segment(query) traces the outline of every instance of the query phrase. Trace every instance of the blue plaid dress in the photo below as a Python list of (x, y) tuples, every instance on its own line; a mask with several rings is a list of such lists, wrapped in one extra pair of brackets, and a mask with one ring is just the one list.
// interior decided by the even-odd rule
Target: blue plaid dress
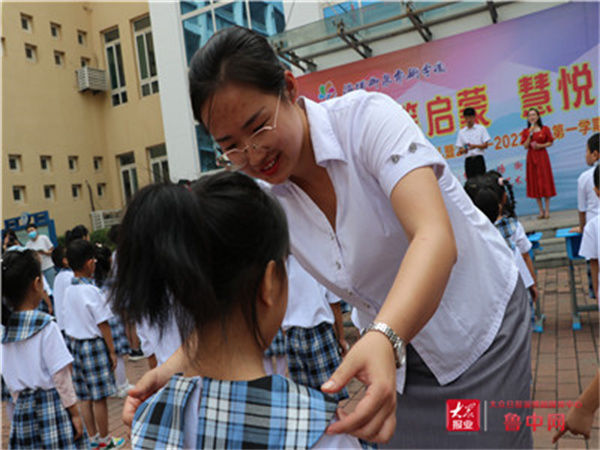
[[(324, 322), (312, 328), (292, 327), (286, 331), (286, 346), (289, 374), (290, 378), (296, 382), (319, 390), (321, 385), (329, 379), (342, 362), (339, 346), (332, 324)], [(349, 394), (345, 388), (333, 396), (337, 401), (347, 398)]]
[(196, 449), (232, 449), (253, 448), (276, 449), (286, 448), (303, 449), (312, 448), (323, 435), (327, 426), (334, 417), (337, 405), (335, 401), (321, 392), (297, 384), (279, 375), (270, 376), (250, 381), (227, 381), (196, 377), (189, 379), (176, 374), (163, 389), (147, 400), (137, 409), (132, 428), (132, 448), (184, 448), (184, 425), (185, 411), (196, 389), (200, 389), (196, 442)]
[(114, 345), (115, 351), (118, 356), (128, 355), (130, 351), (130, 346), (126, 336), (125, 329), (124, 325), (119, 316), (114, 316), (107, 321), (110, 327)]
[[(74, 430), (67, 410), (62, 406), (58, 392), (54, 388), (49, 390), (39, 389), (27, 389), (19, 392), (13, 415), (10, 436), (9, 448), (54, 448), (58, 449), (77, 448), (90, 448), (86, 433), (79, 441), (74, 441)], [(2, 336), (2, 343), (7, 344), (29, 339), (50, 323), (53, 319), (50, 315), (36, 310), (30, 310), (12, 313)]]
[(510, 249), (514, 251), (515, 247), (514, 242), (510, 239), (512, 235), (516, 232), (517, 228), (517, 219), (510, 217), (502, 217), (501, 219), (497, 220), (494, 224), (501, 234)]

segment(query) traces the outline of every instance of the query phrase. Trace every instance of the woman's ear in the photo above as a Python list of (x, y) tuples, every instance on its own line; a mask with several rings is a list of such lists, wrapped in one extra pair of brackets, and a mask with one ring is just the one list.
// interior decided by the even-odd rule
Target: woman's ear
[(275, 261), (271, 260), (267, 265), (261, 282), (260, 293), (258, 301), (261, 302), (263, 307), (271, 307), (278, 301), (277, 296), (280, 282), (278, 278), (276, 263)]
[(284, 77), (286, 85), (286, 91), (288, 95), (291, 102), (295, 103), (299, 95), (298, 90), (298, 82), (296, 78), (291, 71), (287, 70), (284, 73)]

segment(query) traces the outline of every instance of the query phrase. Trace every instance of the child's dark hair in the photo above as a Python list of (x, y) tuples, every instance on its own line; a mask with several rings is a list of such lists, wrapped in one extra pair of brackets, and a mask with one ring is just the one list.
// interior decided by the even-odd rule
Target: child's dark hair
[(594, 170), (593, 174), (593, 178), (594, 186), (597, 188), (595, 189), (600, 189), (600, 165), (597, 165)]
[(95, 252), (96, 264), (95, 268), (94, 277), (95, 282), (98, 287), (102, 287), (104, 284), (110, 272), (111, 266), (111, 253), (110, 249), (100, 244), (95, 244)]
[(224, 29), (214, 34), (203, 47), (198, 50), (191, 60), (189, 70), (189, 82), (192, 107), (196, 120), (206, 127), (201, 118), (201, 109), (205, 102), (210, 99), (219, 88), (230, 82), (236, 82), (252, 86), (264, 92), (279, 95), (285, 87), (284, 67), (266, 39), (258, 33), (239, 26), (232, 26)]
[(1, 267), (2, 271), (2, 324), (7, 326), (11, 311), (20, 306), (23, 302), (32, 283), (37, 277), (41, 277), (41, 263), (34, 250), (28, 250), (21, 251), (10, 251), (5, 253), (2, 257)]
[(488, 178), (484, 175), (477, 176), (467, 180), (464, 186), (465, 190), (477, 208), (481, 210), (492, 223), (495, 223), (498, 218), (500, 211), (500, 204), (501, 198), (498, 197), (498, 193), (491, 185)]
[(82, 269), (88, 260), (95, 258), (95, 246), (90, 242), (83, 239), (76, 239), (68, 244), (66, 254), (69, 265), (74, 272)]
[(591, 153), (600, 151), (600, 133), (593, 133), (595, 134), (591, 135), (587, 142), (587, 146), (589, 149)]
[(502, 207), (502, 212), (504, 216), (516, 218), (516, 201), (514, 195), (512, 184), (506, 179), (502, 175), (499, 171), (491, 170), (484, 175), (489, 183), (489, 186), (495, 190), (501, 202), (505, 192), (507, 195), (507, 201)]
[(16, 232), (12, 229), (8, 229), (6, 232), (6, 236), (8, 236), (7, 248), (16, 245), (22, 246), (22, 245), (17, 236)]
[(170, 184), (157, 184), (148, 186), (139, 191), (129, 205), (121, 225), (121, 235), (118, 248), (119, 261), (116, 279), (111, 294), (114, 309), (134, 322), (144, 319), (164, 329), (169, 315), (174, 314), (183, 340), (195, 329), (200, 331), (205, 325), (219, 320), (223, 323), (235, 308), (240, 307), (260, 346), (268, 346), (260, 334), (257, 323), (255, 299), (268, 262), (274, 259), (285, 276), (285, 261), (289, 248), (288, 228), (285, 214), (277, 201), (261, 189), (253, 179), (239, 173), (223, 172), (202, 177), (192, 185), (192, 190)]
[(57, 268), (62, 269), (67, 267), (64, 263), (63, 259), (66, 258), (66, 248), (62, 245), (59, 244), (53, 249), (51, 257), (54, 264)]
[(32, 228), (36, 229), (38, 228), (36, 224), (33, 222), (32, 222), (27, 225), (26, 229)]
[(470, 107), (468, 107), (463, 110), (463, 116), (465, 117), (469, 117), (476, 116), (476, 112), (474, 108)]
[(76, 226), (71, 230), (67, 231), (65, 234), (65, 245), (67, 246), (73, 241), (79, 239), (83, 239), (89, 235), (89, 230), (83, 225), (81, 224)]

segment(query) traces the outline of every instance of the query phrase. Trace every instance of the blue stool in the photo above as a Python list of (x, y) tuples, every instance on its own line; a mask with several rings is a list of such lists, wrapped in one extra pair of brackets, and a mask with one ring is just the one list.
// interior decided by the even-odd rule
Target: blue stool
[[(533, 323), (533, 331), (541, 334), (544, 330), (545, 315), (541, 313), (541, 300), (539, 297), (538, 300), (535, 304), (535, 310), (532, 317)], [(542, 232), (535, 232), (527, 235), (528, 239), (532, 244), (529, 254), (532, 262), (535, 262), (535, 254), (543, 250), (543, 247), (541, 247), (540, 240), (543, 234)]]
[(583, 259), (579, 254), (579, 250), (582, 237), (581, 233), (571, 232), (569, 228), (564, 228), (556, 230), (556, 237), (565, 238), (566, 247), (569, 265), (569, 280), (571, 293), (572, 315), (572, 329), (576, 331), (581, 329), (581, 323), (579, 313), (587, 311), (598, 311), (598, 305), (578, 305), (577, 302), (575, 286), (575, 279), (573, 261)]

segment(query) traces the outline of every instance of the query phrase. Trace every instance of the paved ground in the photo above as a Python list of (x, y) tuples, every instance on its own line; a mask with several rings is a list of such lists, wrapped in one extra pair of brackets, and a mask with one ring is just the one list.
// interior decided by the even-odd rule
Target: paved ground
[[(546, 269), (538, 271), (538, 280), (541, 293), (543, 312), (546, 316), (545, 329), (542, 334), (534, 333), (532, 341), (533, 401), (574, 401), (592, 379), (598, 366), (599, 330), (598, 312), (581, 313), (582, 329), (576, 332), (571, 330), (570, 297), (567, 267), (554, 269)], [(543, 417), (544, 425), (534, 432), (534, 448), (599, 448), (599, 430), (597, 416), (591, 439), (586, 442), (583, 438), (567, 436), (563, 437), (555, 447), (551, 443), (551, 432), (547, 430), (547, 417), (549, 413), (566, 413), (567, 407), (550, 409), (546, 408), (536, 408), (535, 413)], [(114, 435), (127, 437), (127, 430), (120, 420), (123, 400), (117, 399), (109, 399), (110, 428)], [(587, 282), (584, 265), (578, 265), (576, 269), (576, 288), (579, 303), (593, 303), (586, 296)], [(129, 379), (133, 383), (140, 378), (147, 368), (146, 360), (135, 362), (127, 362), (127, 371)], [(7, 448), (7, 439), (10, 425), (6, 423), (3, 410), (2, 439), (2, 448)], [(351, 338), (356, 336), (356, 331), (348, 327), (347, 332)]]

